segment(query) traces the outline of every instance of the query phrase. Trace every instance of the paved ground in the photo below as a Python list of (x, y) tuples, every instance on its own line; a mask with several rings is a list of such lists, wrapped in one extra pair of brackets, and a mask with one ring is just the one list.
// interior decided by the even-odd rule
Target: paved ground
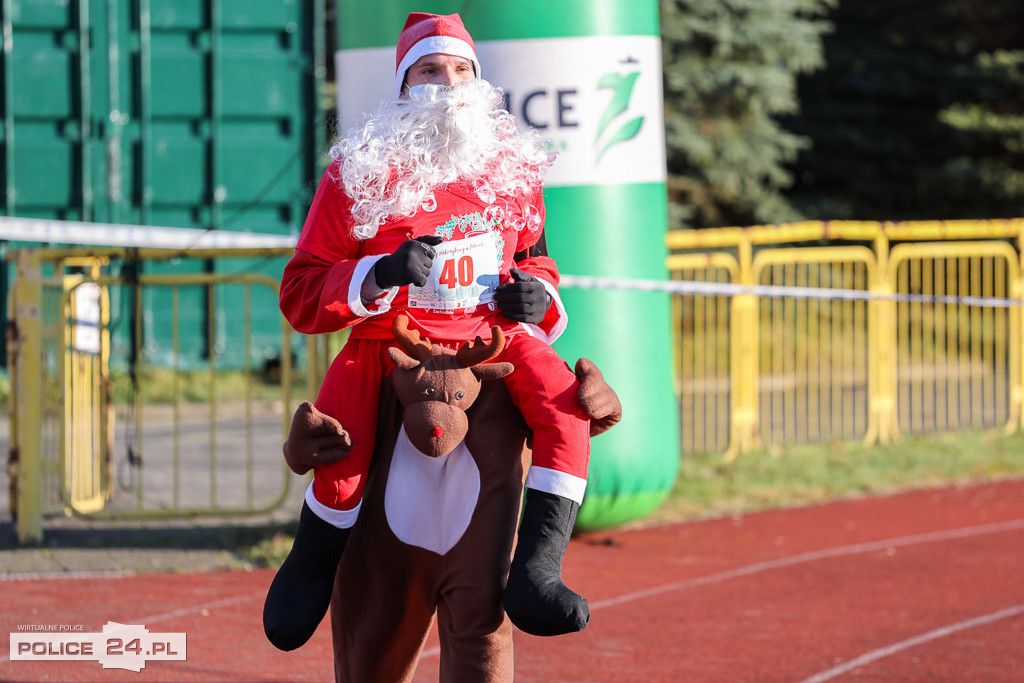
[[(94, 521), (56, 512), (45, 517), (43, 545), (33, 548), (18, 547), (9, 498), (9, 478), (5, 467), (0, 467), (0, 578), (59, 572), (108, 572), (193, 571), (246, 568), (246, 561), (231, 550), (290, 528), (298, 514), (308, 479), (288, 474), (288, 501), (273, 513), (251, 516), (199, 517), (183, 520), (146, 520)], [(254, 448), (261, 449), (256, 477), (271, 491), (262, 499), (272, 499), (283, 488), (280, 456), (281, 428), (279, 416), (264, 416)], [(190, 496), (201, 505), (208, 499), (209, 466), (198, 458), (182, 467), (182, 498), (188, 502)], [(171, 479), (168, 468), (158, 468), (156, 455), (147, 468), (146, 507), (167, 499), (166, 488), (155, 483)], [(169, 439), (166, 416), (160, 415), (144, 434), (149, 453), (162, 454), (162, 442)], [(208, 442), (206, 422), (194, 419), (183, 423), (183, 452), (187, 454), (190, 441), (198, 444), (200, 452)], [(136, 506), (136, 492), (115, 484), (114, 498), (107, 509), (132, 511)], [(235, 448), (222, 448), (221, 458), (222, 472), (233, 466), (242, 440), (226, 440)], [(6, 456), (8, 445), (9, 417), (0, 414), (0, 453)], [(222, 441), (238, 430), (237, 417), (229, 416), (219, 424)], [(118, 442), (114, 451), (121, 453), (123, 446)], [(230, 479), (222, 473), (222, 485)]]
[[(683, 682), (822, 683), (829, 681), (918, 681), (1007, 683), (1024, 680), (1024, 581), (1024, 479), (999, 483), (922, 491), (691, 523), (587, 535), (572, 541), (564, 564), (567, 582), (590, 599), (593, 618), (584, 632), (554, 639), (515, 634), (516, 681), (554, 683)], [(0, 632), (16, 633), (24, 624), (77, 625), (97, 634), (106, 623), (143, 624), (154, 634), (184, 633), (187, 637), (186, 661), (151, 661), (139, 672), (102, 668), (99, 662), (12, 661), (6, 642), (0, 641), (0, 681), (246, 682), (327, 681), (332, 679), (330, 631), (325, 622), (309, 644), (294, 653), (277, 652), (264, 640), (259, 613), (273, 571), (255, 570), (41, 578), (0, 581)], [(437, 681), (438, 652), (436, 636), (430, 636), (422, 653), (415, 681)]]
[[(1024, 479), (999, 483), (931, 490), (699, 522), (586, 535), (571, 542), (565, 565), (566, 581), (590, 599), (594, 617), (585, 632), (551, 640), (516, 634), (516, 681), (665, 682), (887, 680), (1011, 682), (1024, 680), (1024, 587)], [(145, 625), (154, 633), (186, 633), (189, 657), (183, 662), (151, 662), (140, 672), (102, 668), (98, 662), (12, 661), (8, 643), (0, 640), (0, 681), (199, 681), (203, 683), (330, 680), (332, 653), (327, 623), (299, 653), (279, 653), (268, 645), (260, 627), (260, 608), (274, 571), (254, 569), (229, 549), (270, 536), (289, 524), (305, 486), (295, 477), (290, 500), (279, 513), (255, 519), (199, 519), (186, 522), (91, 522), (60, 516), (46, 518), (43, 546), (18, 549), (8, 507), (6, 473), (0, 473), (0, 633), (35, 624), (70, 624), (98, 633), (107, 622)], [(438, 647), (433, 634), (424, 649), (415, 681), (436, 681)], [(0, 429), (0, 446), (6, 451), (5, 427)]]
[[(44, 541), (40, 547), (18, 547), (16, 539), (16, 530), (5, 501), (0, 521), (0, 580), (17, 576), (71, 572), (102, 572), (201, 571), (217, 569), (245, 569), (248, 562), (234, 550), (292, 529), (301, 504), (300, 500), (293, 500), (277, 513), (250, 518), (206, 518), (191, 520), (97, 522), (62, 516), (48, 517), (44, 520)], [(304, 488), (301, 479), (294, 488), (292, 496), (300, 495)], [(6, 475), (2, 475), (0, 484), (6, 488)]]
[(195, 524), (187, 524), (178, 522), (101, 524), (81, 522), (77, 520), (47, 521), (44, 545), (34, 548), (17, 547), (14, 525), (9, 521), (0, 524), (0, 579), (68, 572), (101, 572), (200, 571), (216, 569), (241, 569), (247, 566), (246, 560), (230, 550), (250, 539), (263, 539), (288, 526), (285, 522), (242, 523), (226, 521), (207, 521)]

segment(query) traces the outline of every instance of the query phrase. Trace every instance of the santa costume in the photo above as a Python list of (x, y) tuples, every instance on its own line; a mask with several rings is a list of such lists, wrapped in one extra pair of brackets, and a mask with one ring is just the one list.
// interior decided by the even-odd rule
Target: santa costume
[[(540, 180), (551, 159), (540, 139), (516, 131), (511, 116), (500, 108), (501, 93), (482, 80), (473, 42), (458, 16), (412, 13), (402, 33), (396, 53), (396, 99), (383, 104), (361, 129), (352, 131), (331, 149), (334, 160), (322, 177), (293, 255), (284, 272), (280, 294), (281, 311), (297, 331), (313, 335), (351, 328), (349, 339), (329, 369), (316, 401), (316, 409), (340, 422), (351, 436), (351, 451), (340, 461), (314, 468), (314, 479), (306, 494), (295, 546), (276, 577), (265, 606), (264, 620), (268, 638), (281, 649), (293, 649), (306, 641), (327, 610), (335, 570), (350, 528), (355, 523), (373, 452), (380, 387), (393, 367), (386, 350), (396, 344), (390, 329), (397, 314), (408, 316), (411, 327), (436, 345), (453, 348), (480, 335), (488, 341), (492, 325), (500, 326), (509, 342), (494, 362), (511, 362), (516, 370), (504, 380), (509, 392), (533, 433), (533, 463), (527, 476), (526, 509), (506, 595), (506, 611), (519, 628), (544, 635), (581, 629), (590, 616), (584, 600), (561, 584), (559, 564), (585, 490), (589, 455), (589, 420), (576, 399), (578, 384), (575, 375), (550, 346), (567, 324), (557, 288), (559, 274), (552, 258), (528, 254), (542, 236), (544, 211)], [(403, 94), (406, 70), (420, 58), (437, 52), (471, 60), (477, 79), (448, 88), (421, 86)], [(495, 289), (502, 283), (532, 278), (542, 282), (552, 304), (536, 324), (519, 323), (506, 317), (494, 302)], [(432, 258), (430, 276), (424, 286), (381, 286), (380, 263), (411, 240), (420, 240)], [(439, 110), (448, 129), (438, 137), (432, 128)], [(433, 130), (436, 148), (416, 147)]]

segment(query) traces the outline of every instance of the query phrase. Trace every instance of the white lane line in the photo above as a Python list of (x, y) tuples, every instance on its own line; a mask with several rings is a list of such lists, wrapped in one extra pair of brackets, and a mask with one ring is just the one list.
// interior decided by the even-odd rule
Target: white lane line
[(222, 607), (233, 605), (257, 599), (263, 599), (266, 595), (266, 591), (259, 591), (259, 592), (236, 596), (214, 601), (138, 619), (127, 623), (147, 625), (151, 623), (172, 619)]
[[(809, 552), (754, 564), (706, 576), (668, 584), (630, 593), (620, 596), (590, 603), (591, 611), (607, 608), (671, 592), (680, 591), (772, 570), (820, 560), (878, 551), (891, 548), (966, 538), (995, 533), (1024, 529), (1024, 519), (986, 525), (900, 537)], [(437, 647), (420, 653), (421, 661), (441, 653)]]
[(992, 524), (888, 539), (808, 552), (753, 564), (697, 578), (662, 585), (590, 603), (591, 611), (619, 605), (676, 591), (680, 591), (772, 570), (822, 560), (884, 550), (891, 548), (967, 538), (989, 534), (1024, 529), (1024, 519)]
[[(1020, 529), (1024, 528), (1024, 519), (993, 524), (889, 539), (809, 552), (750, 565), (707, 576), (680, 582), (676, 582), (591, 603), (591, 610), (602, 609), (670, 592), (679, 591), (772, 570), (820, 560), (882, 550), (892, 547), (898, 547), (971, 537)], [(262, 597), (264, 592), (239, 596), (157, 615), (139, 621), (143, 623), (162, 620)], [(436, 647), (421, 653), (421, 660), (435, 656), (440, 653)], [(9, 656), (0, 656), (0, 662), (8, 660)]]
[(81, 580), (104, 579), (118, 579), (137, 575), (135, 571), (105, 570), (101, 571), (82, 571), (62, 572), (58, 571), (44, 572), (27, 572), (7, 574), (0, 574), (0, 581), (25, 581), (48, 580)]
[(855, 669), (907, 649), (972, 628), (989, 624), (1007, 618), (1024, 614), (1024, 605), (1018, 605), (972, 619), (942, 627), (870, 652), (843, 664), (821, 672), (801, 681), (801, 683), (822, 683)]

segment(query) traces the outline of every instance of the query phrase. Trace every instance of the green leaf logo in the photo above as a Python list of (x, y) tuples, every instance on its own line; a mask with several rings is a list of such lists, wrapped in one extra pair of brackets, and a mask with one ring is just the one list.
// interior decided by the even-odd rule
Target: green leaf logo
[[(614, 120), (627, 111), (636, 81), (640, 75), (640, 71), (624, 75), (613, 73), (606, 74), (598, 80), (598, 89), (611, 89), (613, 94), (600, 120), (595, 138), (595, 144), (599, 143), (605, 131)], [(644, 116), (638, 116), (623, 123), (600, 147), (595, 161), (595, 165), (599, 162), (607, 150), (616, 144), (630, 140), (638, 135), (644, 120)]]

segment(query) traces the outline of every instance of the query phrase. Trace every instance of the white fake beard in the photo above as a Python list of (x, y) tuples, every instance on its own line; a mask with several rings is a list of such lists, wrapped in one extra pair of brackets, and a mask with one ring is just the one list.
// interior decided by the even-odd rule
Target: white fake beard
[(340, 185), (353, 202), (354, 236), (360, 240), (374, 237), (380, 225), (392, 217), (413, 215), (422, 208), (431, 211), (436, 204), (432, 190), (458, 180), (469, 182), (484, 203), (492, 206), (492, 215), (515, 202), (519, 210), (507, 212), (508, 224), (518, 230), (540, 228), (539, 212), (532, 197), (535, 191), (539, 194), (543, 175), (556, 157), (535, 130), (518, 131), (513, 116), (503, 109), (503, 93), (480, 78), (449, 86), (426, 85), (412, 87), (405, 99), (387, 100), (371, 113), (361, 127), (353, 129), (330, 149), (332, 159), (342, 159)]

